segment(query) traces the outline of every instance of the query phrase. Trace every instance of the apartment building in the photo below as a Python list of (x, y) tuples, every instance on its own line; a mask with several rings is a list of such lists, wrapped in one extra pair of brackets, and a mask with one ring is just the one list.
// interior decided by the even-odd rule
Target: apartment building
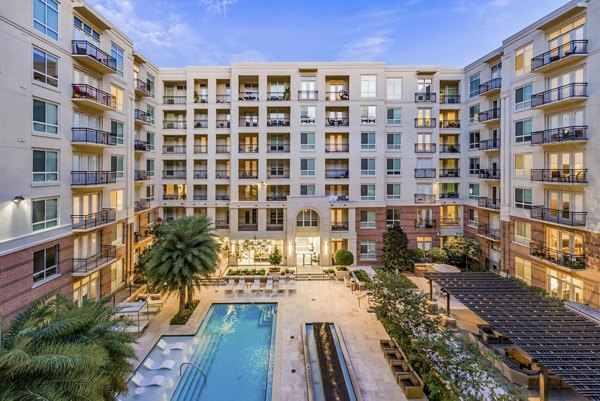
[(23, 304), (43, 294), (59, 291), (80, 299), (115, 293), (127, 283), (139, 252), (151, 243), (149, 228), (159, 217), (168, 220), (187, 215), (206, 214), (215, 222), (215, 233), (229, 244), (231, 264), (254, 264), (278, 246), (288, 266), (330, 266), (335, 249), (351, 249), (357, 265), (380, 265), (383, 232), (392, 224), (402, 225), (412, 245), (425, 249), (443, 245), (444, 237), (463, 232), (479, 239), (489, 269), (514, 275), (565, 299), (600, 307), (597, 219), (594, 206), (599, 187), (593, 173), (598, 96), (593, 72), (597, 62), (599, 7), (595, 2), (571, 2), (504, 41), (501, 47), (462, 69), (433, 66), (392, 66), (374, 62), (338, 63), (235, 63), (225, 67), (157, 68), (135, 50), (131, 41), (84, 2), (58, 3), (53, 0), (26, 3), (10, 0), (0, 15), (0, 35), (4, 46), (0, 77), (2, 129), (0, 156), (6, 171), (0, 179), (0, 220), (5, 222), (0, 231), (0, 313), (10, 316)]

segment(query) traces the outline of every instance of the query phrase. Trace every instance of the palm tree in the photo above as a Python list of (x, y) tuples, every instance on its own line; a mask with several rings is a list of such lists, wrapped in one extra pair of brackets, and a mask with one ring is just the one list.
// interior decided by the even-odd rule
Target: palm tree
[(211, 234), (211, 220), (203, 215), (180, 218), (161, 225), (157, 229), (157, 241), (144, 257), (141, 263), (145, 270), (149, 285), (159, 291), (177, 292), (179, 296), (179, 316), (185, 312), (187, 290), (187, 304), (192, 304), (194, 287), (199, 286), (201, 278), (208, 276), (215, 271), (219, 256), (220, 246), (218, 242)]
[(136, 357), (133, 349), (134, 337), (120, 329), (125, 322), (112, 318), (116, 309), (104, 306), (102, 302), (86, 301), (79, 307), (65, 297), (59, 295), (39, 299), (25, 307), (15, 318), (5, 332), (0, 325), (0, 401), (23, 400), (54, 400), (58, 401), (79, 400), (114, 400), (118, 393), (127, 391), (127, 378), (132, 371), (129, 359)]

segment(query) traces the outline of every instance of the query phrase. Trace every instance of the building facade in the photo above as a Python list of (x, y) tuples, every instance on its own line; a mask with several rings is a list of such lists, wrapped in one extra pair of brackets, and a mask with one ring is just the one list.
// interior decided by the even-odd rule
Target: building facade
[(75, 301), (115, 293), (128, 283), (138, 255), (152, 240), (148, 230), (158, 218), (168, 220), (187, 215), (206, 214), (215, 222), (215, 232), (228, 246), (231, 264), (255, 264), (276, 246), (283, 252), (287, 266), (331, 265), (334, 251), (341, 248), (351, 250), (358, 266), (380, 264), (383, 233), (390, 224), (401, 224), (413, 245), (425, 249), (443, 245), (445, 237), (461, 232), (478, 238), (484, 252), (483, 262), (492, 270), (509, 273), (565, 299), (600, 307), (600, 264), (597, 259), (598, 219), (594, 206), (599, 187), (593, 174), (598, 93), (594, 69), (598, 60), (600, 10), (595, 2), (571, 2), (504, 41), (501, 47), (462, 69), (433, 66), (389, 66), (382, 63), (234, 63), (226, 67), (158, 68), (134, 50), (134, 43), (83, 1), (9, 1), (0, 12), (0, 39), (4, 45), (0, 78), (2, 129), (0, 155), (5, 171), (0, 184), (0, 313), (9, 317), (25, 303), (49, 292), (71, 293)]

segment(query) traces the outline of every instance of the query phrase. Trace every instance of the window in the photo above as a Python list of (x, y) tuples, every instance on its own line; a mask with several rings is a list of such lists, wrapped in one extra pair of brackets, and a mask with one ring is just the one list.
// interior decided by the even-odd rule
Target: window
[(531, 284), (531, 262), (519, 257), (515, 257), (515, 277), (516, 277), (530, 284)]
[(111, 85), (111, 95), (115, 97), (114, 98), (115, 104), (113, 105), (117, 110), (122, 111), (124, 106), (124, 90), (114, 85)]
[(33, 257), (33, 282), (36, 283), (56, 275), (58, 274), (58, 255), (59, 246), (56, 245), (51, 247), (34, 252)]
[(301, 106), (300, 110), (301, 114), (301, 124), (314, 124), (316, 119), (316, 107), (314, 106)]
[(390, 100), (398, 100), (402, 99), (402, 78), (388, 78), (386, 81), (386, 85), (387, 99)]
[(376, 106), (361, 106), (361, 124), (375, 124), (376, 122)]
[(147, 110), (146, 110), (148, 121), (152, 124), (154, 124), (155, 120), (155, 109), (153, 106), (149, 105), (147, 105)]
[(123, 156), (111, 156), (111, 170), (112, 172), (116, 172), (116, 177), (119, 178), (123, 178), (124, 176), (124, 160)]
[(476, 175), (479, 173), (480, 165), (480, 158), (478, 157), (476, 158), (469, 158), (469, 174), (472, 175)]
[(387, 184), (386, 187), (386, 195), (387, 199), (393, 200), (397, 200), (401, 199), (401, 184)]
[(531, 107), (532, 87), (531, 83), (528, 85), (524, 86), (515, 90), (515, 110), (520, 110)]
[(56, 87), (58, 86), (58, 58), (41, 50), (34, 48), (33, 51), (33, 79), (40, 82)]
[(480, 196), (480, 185), (476, 183), (470, 183), (469, 186), (469, 198), (477, 200)]
[(148, 177), (154, 177), (155, 173), (155, 160), (153, 159), (147, 159), (146, 162), (146, 168)]
[(151, 132), (147, 132), (146, 135), (146, 139), (148, 143), (148, 147), (149, 151), (154, 151), (155, 149), (155, 134)]
[(366, 261), (371, 261), (376, 260), (376, 258), (375, 241), (371, 240), (367, 241), (362, 241), (360, 244), (360, 256), (361, 260)]
[(284, 210), (282, 209), (269, 209), (269, 224), (276, 225), (283, 225), (284, 223)]
[(361, 175), (366, 176), (370, 176), (375, 175), (375, 159), (361, 159)]
[(86, 40), (98, 47), (100, 37), (100, 33), (94, 29), (88, 24), (84, 22), (77, 17), (73, 18), (74, 25), (77, 29), (74, 34), (74, 40)]
[(297, 217), (297, 227), (318, 227), (318, 214), (313, 210), (309, 209), (305, 209), (300, 212)]
[(121, 259), (111, 265), (111, 292), (115, 291), (124, 283), (123, 268), (123, 260)]
[(531, 71), (531, 60), (533, 57), (533, 46), (530, 42), (530, 44), (516, 50), (515, 53), (515, 76), (518, 77), (523, 75)]
[(401, 134), (399, 133), (391, 133), (387, 134), (387, 150), (401, 150)]
[(515, 188), (515, 207), (520, 208), (527, 209), (531, 209), (532, 203), (532, 190), (529, 188)]
[(301, 150), (315, 150), (315, 133), (308, 133), (304, 132), (300, 134), (301, 136)]
[(313, 184), (304, 184), (300, 186), (300, 195), (305, 196), (314, 196), (315, 194), (315, 185)]
[(33, 231), (41, 230), (57, 226), (58, 219), (57, 215), (58, 205), (58, 198), (51, 198), (47, 199), (34, 200), (32, 203), (32, 217)]
[[(154, 199), (155, 189), (154, 185), (149, 185), (147, 186), (146, 187), (146, 198), (152, 200)], [(153, 216), (152, 212), (151, 214), (150, 212), (149, 216)]]
[(386, 222), (388, 226), (398, 225), (399, 227), (401, 224), (401, 209), (387, 209), (386, 214)]
[(361, 185), (361, 200), (369, 201), (371, 200), (375, 200), (375, 185), (373, 184), (365, 184)]
[(118, 75), (122, 77), (124, 76), (124, 50), (115, 44), (111, 42), (111, 55), (116, 61), (116, 70)]
[(478, 227), (479, 222), (478, 219), (478, 210), (474, 209), (469, 209), (468, 216), (468, 225), (474, 227)]
[(361, 217), (360, 226), (361, 229), (375, 229), (376, 227), (376, 212), (374, 211), (361, 211), (360, 214)]
[(387, 111), (387, 124), (390, 125), (401, 125), (401, 113), (402, 109), (400, 108), (388, 108)]
[(477, 105), (471, 106), (469, 109), (469, 123), (475, 123), (479, 121), (480, 106), (478, 103)]
[(531, 141), (532, 125), (532, 119), (523, 120), (515, 122), (515, 143), (529, 142)]
[(314, 176), (315, 174), (315, 159), (301, 159), (301, 176)]
[(40, 150), (33, 150), (33, 182), (54, 182), (58, 181), (58, 151)]
[(112, 120), (111, 121), (111, 132), (116, 138), (116, 143), (120, 145), (124, 145), (124, 123)]
[(386, 159), (386, 174), (389, 175), (400, 175), (401, 173), (401, 159), (397, 158), (390, 158)]
[(58, 2), (53, 0), (33, 0), (33, 24), (35, 29), (43, 33), (54, 40), (58, 40)]
[(361, 134), (361, 150), (375, 150), (376, 142), (375, 143), (376, 138), (376, 134), (373, 132), (364, 132), (362, 133)]
[(148, 90), (152, 98), (153, 96), (154, 98), (155, 88), (155, 79), (153, 75), (147, 74), (147, 76), (146, 81)]
[(119, 189), (115, 190), (111, 190), (110, 195), (110, 208), (114, 209), (118, 211), (123, 210), (124, 208), (124, 190), (122, 189)]
[(113, 227), (115, 227), (114, 234), (114, 238), (111, 245), (115, 245), (117, 247), (119, 247), (123, 245), (123, 224), (117, 224)]
[(531, 172), (532, 164), (532, 154), (515, 154), (515, 166), (514, 175), (521, 177), (529, 177)]
[(58, 134), (58, 105), (40, 100), (36, 99), (33, 99), (33, 131), (54, 134)]
[(531, 224), (523, 221), (515, 221), (514, 228), (514, 241), (525, 246), (529, 246), (531, 241)]
[(469, 132), (469, 148), (472, 149), (479, 149), (480, 145), (480, 132), (478, 131), (473, 131)]
[(430, 250), (432, 246), (432, 237), (417, 237), (417, 247), (426, 252)]
[(376, 75), (361, 75), (361, 98), (376, 98)]
[(476, 96), (479, 95), (480, 78), (480, 74), (478, 73), (469, 77), (469, 95), (471, 98)]

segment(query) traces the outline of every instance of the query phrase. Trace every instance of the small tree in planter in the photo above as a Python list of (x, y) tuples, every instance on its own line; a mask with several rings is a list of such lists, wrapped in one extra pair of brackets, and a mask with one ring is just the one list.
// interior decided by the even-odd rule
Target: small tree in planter
[(383, 235), (383, 250), (382, 261), (386, 269), (392, 271), (413, 271), (415, 258), (408, 247), (409, 241), (407, 236), (400, 225), (392, 225)]
[(275, 246), (271, 252), (268, 257), (269, 262), (272, 267), (270, 269), (270, 273), (279, 273), (280, 269), (279, 270), (279, 266), (282, 262), (283, 257), (281, 251)]
[(448, 261), (448, 257), (447, 253), (444, 249), (437, 247), (432, 247), (427, 253), (427, 255), (433, 262), (438, 263), (445, 263)]
[(336, 265), (336, 276), (339, 280), (344, 277), (348, 277), (350, 273), (347, 268), (354, 263), (354, 258), (353, 254), (349, 251), (344, 249), (338, 249), (334, 254), (334, 261)]
[(477, 240), (460, 234), (456, 234), (448, 238), (445, 243), (445, 246), (450, 262), (459, 266), (465, 269), (468, 267), (468, 259), (479, 259), (481, 255), (481, 248)]

